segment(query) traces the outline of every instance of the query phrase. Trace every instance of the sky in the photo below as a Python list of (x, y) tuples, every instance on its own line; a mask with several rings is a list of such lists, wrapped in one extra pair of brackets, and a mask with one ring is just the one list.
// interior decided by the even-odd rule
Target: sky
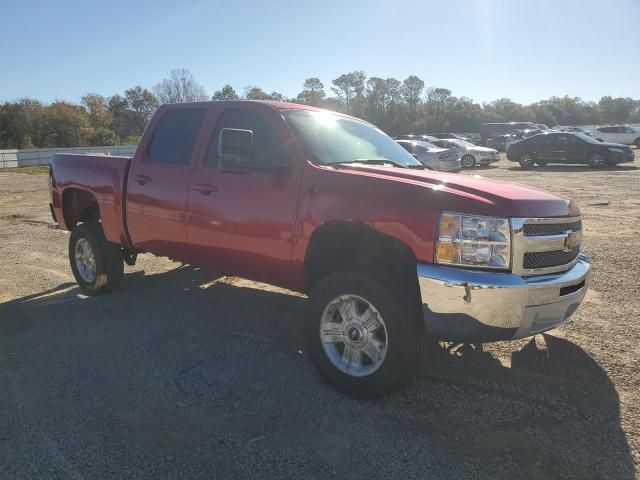
[(27, 96), (47, 102), (59, 99), (77, 102), (84, 93), (94, 92), (109, 96), (136, 85), (151, 88), (175, 68), (188, 68), (210, 95), (228, 82), (241, 94), (249, 85), (295, 97), (306, 77), (319, 77), (330, 95), (331, 80), (352, 70), (363, 70), (369, 76), (405, 78), (413, 73), (425, 81), (426, 86), (449, 88), (455, 96), (468, 96), (479, 102), (506, 97), (527, 104), (547, 97), (568, 95), (594, 101), (605, 95), (640, 98), (640, 0), (412, 0), (387, 2), (375, 0), (219, 1), (111, 0), (107, 1), (45, 0), (0, 0), (2, 31), (0, 53), (0, 102)]

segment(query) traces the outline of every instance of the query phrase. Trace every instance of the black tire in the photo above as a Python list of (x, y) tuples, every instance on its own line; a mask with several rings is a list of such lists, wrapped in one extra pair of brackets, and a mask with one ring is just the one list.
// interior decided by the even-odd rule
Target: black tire
[(640, 137), (638, 138), (634, 141), (634, 145), (638, 148), (640, 149)]
[(595, 152), (589, 157), (589, 166), (592, 168), (601, 168), (606, 167), (608, 163), (606, 158), (603, 153)]
[(522, 168), (527, 169), (531, 168), (535, 165), (536, 160), (533, 154), (529, 153), (524, 153), (519, 157), (519, 162)]
[[(72, 271), (77, 283), (85, 294), (92, 295), (107, 293), (115, 289), (121, 282), (123, 276), (124, 264), (120, 246), (107, 241), (99, 223), (84, 223), (76, 226), (71, 234), (69, 242), (69, 258)], [(76, 250), (83, 239), (89, 244), (95, 263), (95, 273), (92, 280), (85, 278), (79, 270), (79, 262), (76, 258)]]
[(535, 162), (538, 166), (543, 167), (545, 166), (549, 163), (546, 161), (542, 161), (538, 160)]
[[(422, 332), (415, 305), (404, 296), (392, 293), (393, 291), (372, 278), (359, 273), (341, 272), (326, 277), (317, 284), (310, 295), (310, 314), (305, 322), (305, 341), (312, 362), (324, 380), (337, 390), (355, 398), (366, 399), (373, 399), (385, 396), (401, 387), (412, 377), (412, 367), (417, 361), (417, 346)], [(373, 372), (360, 376), (343, 372), (329, 359), (320, 337), (321, 319), (339, 297), (348, 295), (356, 296), (366, 301), (378, 311), (384, 326), (386, 353), (379, 367)], [(330, 343), (339, 352), (340, 343)], [(343, 342), (342, 356), (347, 346)], [(348, 332), (346, 324), (342, 330)], [(370, 357), (363, 357), (362, 363)]]
[(476, 166), (476, 161), (472, 154), (465, 154), (461, 159), (461, 163), (463, 168), (472, 168)]

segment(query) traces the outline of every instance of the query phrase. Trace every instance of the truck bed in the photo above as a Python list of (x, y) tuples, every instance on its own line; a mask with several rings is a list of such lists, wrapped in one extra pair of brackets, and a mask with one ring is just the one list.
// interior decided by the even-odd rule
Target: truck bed
[[(61, 227), (71, 230), (74, 222), (72, 218), (66, 218), (63, 212), (63, 204), (70, 201), (74, 192), (82, 191), (89, 195), (93, 195), (99, 209), (103, 228), (106, 238), (110, 241), (124, 245), (129, 245), (124, 216), (124, 194), (126, 186), (128, 171), (133, 157), (83, 154), (56, 154), (53, 158), (51, 166), (52, 184), (52, 207), (53, 213)], [(68, 217), (70, 210), (64, 209)]]

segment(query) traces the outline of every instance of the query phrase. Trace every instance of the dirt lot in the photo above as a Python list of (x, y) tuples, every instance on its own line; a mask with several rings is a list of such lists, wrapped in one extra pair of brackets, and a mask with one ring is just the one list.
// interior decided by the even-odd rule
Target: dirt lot
[(498, 166), (467, 173), (538, 186), (577, 200), (583, 209), (586, 238), (584, 246), (594, 263), (593, 285), (585, 303), (567, 325), (533, 339), (484, 345), (442, 345), (437, 355), (420, 359), (415, 381), (405, 390), (385, 400), (370, 402), (349, 400), (324, 385), (309, 364), (302, 344), (299, 319), (307, 308), (305, 299), (276, 288), (206, 272), (144, 254), (135, 267), (128, 267), (121, 289), (107, 297), (87, 298), (76, 288), (67, 262), (67, 233), (49, 229), (47, 176), (0, 173), (0, 478), (332, 478), (537, 478), (614, 479), (640, 478), (640, 261), (640, 168), (631, 166), (596, 172), (580, 167), (548, 167), (525, 172), (503, 160)]

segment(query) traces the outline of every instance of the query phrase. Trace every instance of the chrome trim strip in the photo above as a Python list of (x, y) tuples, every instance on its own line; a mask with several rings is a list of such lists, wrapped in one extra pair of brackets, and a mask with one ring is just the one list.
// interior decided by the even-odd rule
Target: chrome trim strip
[[(555, 251), (567, 250), (564, 243), (571, 233), (567, 232), (561, 234), (542, 236), (524, 236), (525, 248), (525, 252), (529, 253)], [(577, 243), (580, 244), (582, 239), (582, 234), (580, 230), (570, 232), (577, 236)]]

